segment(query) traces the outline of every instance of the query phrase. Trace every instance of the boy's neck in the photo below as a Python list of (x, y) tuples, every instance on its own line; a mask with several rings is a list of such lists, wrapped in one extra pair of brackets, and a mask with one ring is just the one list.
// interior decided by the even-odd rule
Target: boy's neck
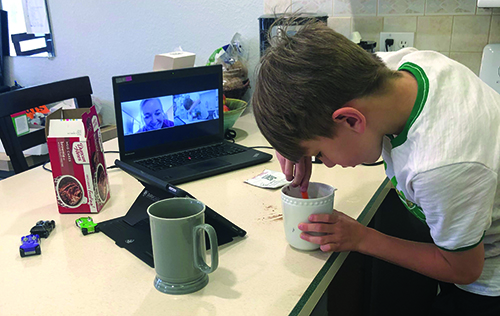
[(404, 71), (400, 71), (402, 76), (391, 81), (386, 93), (379, 96), (372, 96), (364, 99), (358, 104), (360, 108), (374, 128), (382, 135), (392, 134), (397, 135), (402, 132), (406, 123), (409, 118), (415, 103), (418, 91), (418, 84), (415, 78), (411, 73)]

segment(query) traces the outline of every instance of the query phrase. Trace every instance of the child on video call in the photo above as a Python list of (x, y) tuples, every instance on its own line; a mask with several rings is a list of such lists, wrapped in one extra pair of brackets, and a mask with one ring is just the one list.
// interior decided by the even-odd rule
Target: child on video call
[(186, 110), (188, 119), (192, 121), (195, 120), (203, 120), (207, 119), (208, 114), (207, 110), (203, 105), (202, 107), (201, 100), (199, 94), (195, 93), (190, 94), (192, 95), (187, 95), (183, 103), (184, 109)]
[[(436, 280), (434, 294), (439, 280), (440, 292), (429, 305), (428, 315), (500, 315), (500, 192), (497, 187), (500, 170), (500, 95), (464, 66), (439, 53), (408, 48), (394, 53), (371, 54), (319, 21), (305, 24), (294, 36), (279, 32), (261, 60), (252, 101), (255, 117), (260, 130), (277, 152), (277, 157), (288, 180), (303, 191), (307, 190), (312, 171), (311, 156), (318, 158), (329, 168), (336, 166), (353, 167), (365, 163), (375, 163), (382, 154), (386, 172), (402, 202), (417, 221), (425, 224), (432, 243), (416, 242), (393, 237), (364, 226), (336, 209), (330, 214), (311, 215), (308, 223), (300, 223), (301, 238), (320, 245), (323, 251), (354, 251), (392, 263)], [(285, 27), (294, 21), (290, 19), (279, 21)], [(410, 315), (410, 307), (398, 315)], [(306, 232), (327, 233), (321, 237)], [(414, 304), (421, 304), (418, 297), (413, 297)]]

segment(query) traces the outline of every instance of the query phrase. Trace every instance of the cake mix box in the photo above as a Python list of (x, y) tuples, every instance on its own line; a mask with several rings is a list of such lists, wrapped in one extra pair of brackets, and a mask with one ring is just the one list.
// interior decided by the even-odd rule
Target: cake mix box
[(104, 157), (102, 141), (98, 116), (94, 106), (89, 109), (81, 108), (66, 110), (60, 109), (47, 116), (45, 129), (58, 208), (60, 213), (99, 213), (110, 196), (108, 179)]

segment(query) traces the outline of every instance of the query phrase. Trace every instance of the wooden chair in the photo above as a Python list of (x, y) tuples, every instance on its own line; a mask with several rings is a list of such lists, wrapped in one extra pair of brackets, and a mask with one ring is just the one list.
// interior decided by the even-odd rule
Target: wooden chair
[(33, 108), (53, 103), (70, 99), (75, 99), (76, 106), (80, 108), (88, 108), (92, 106), (92, 101), (91, 97), (92, 91), (90, 80), (87, 76), (24, 88), (3, 93), (0, 94), (0, 138), (12, 164), (15, 173), (19, 173), (27, 170), (30, 168), (22, 151), (41, 144), (46, 143), (45, 132), (43, 129), (32, 132), (18, 137), (12, 121), (11, 115), (17, 113)]

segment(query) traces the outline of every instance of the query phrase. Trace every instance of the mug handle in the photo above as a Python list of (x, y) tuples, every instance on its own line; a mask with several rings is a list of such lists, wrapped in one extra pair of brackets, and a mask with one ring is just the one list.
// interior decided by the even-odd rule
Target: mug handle
[[(207, 224), (197, 225), (193, 230), (194, 251), (195, 266), (205, 273), (212, 273), (217, 269), (218, 265), (218, 245), (217, 236), (215, 230), (211, 225)], [(206, 231), (209, 237), (210, 246), (211, 250), (211, 266), (208, 266), (204, 259), (203, 254), (205, 250), (205, 244), (201, 245), (200, 241), (204, 239), (198, 237), (200, 230)]]

